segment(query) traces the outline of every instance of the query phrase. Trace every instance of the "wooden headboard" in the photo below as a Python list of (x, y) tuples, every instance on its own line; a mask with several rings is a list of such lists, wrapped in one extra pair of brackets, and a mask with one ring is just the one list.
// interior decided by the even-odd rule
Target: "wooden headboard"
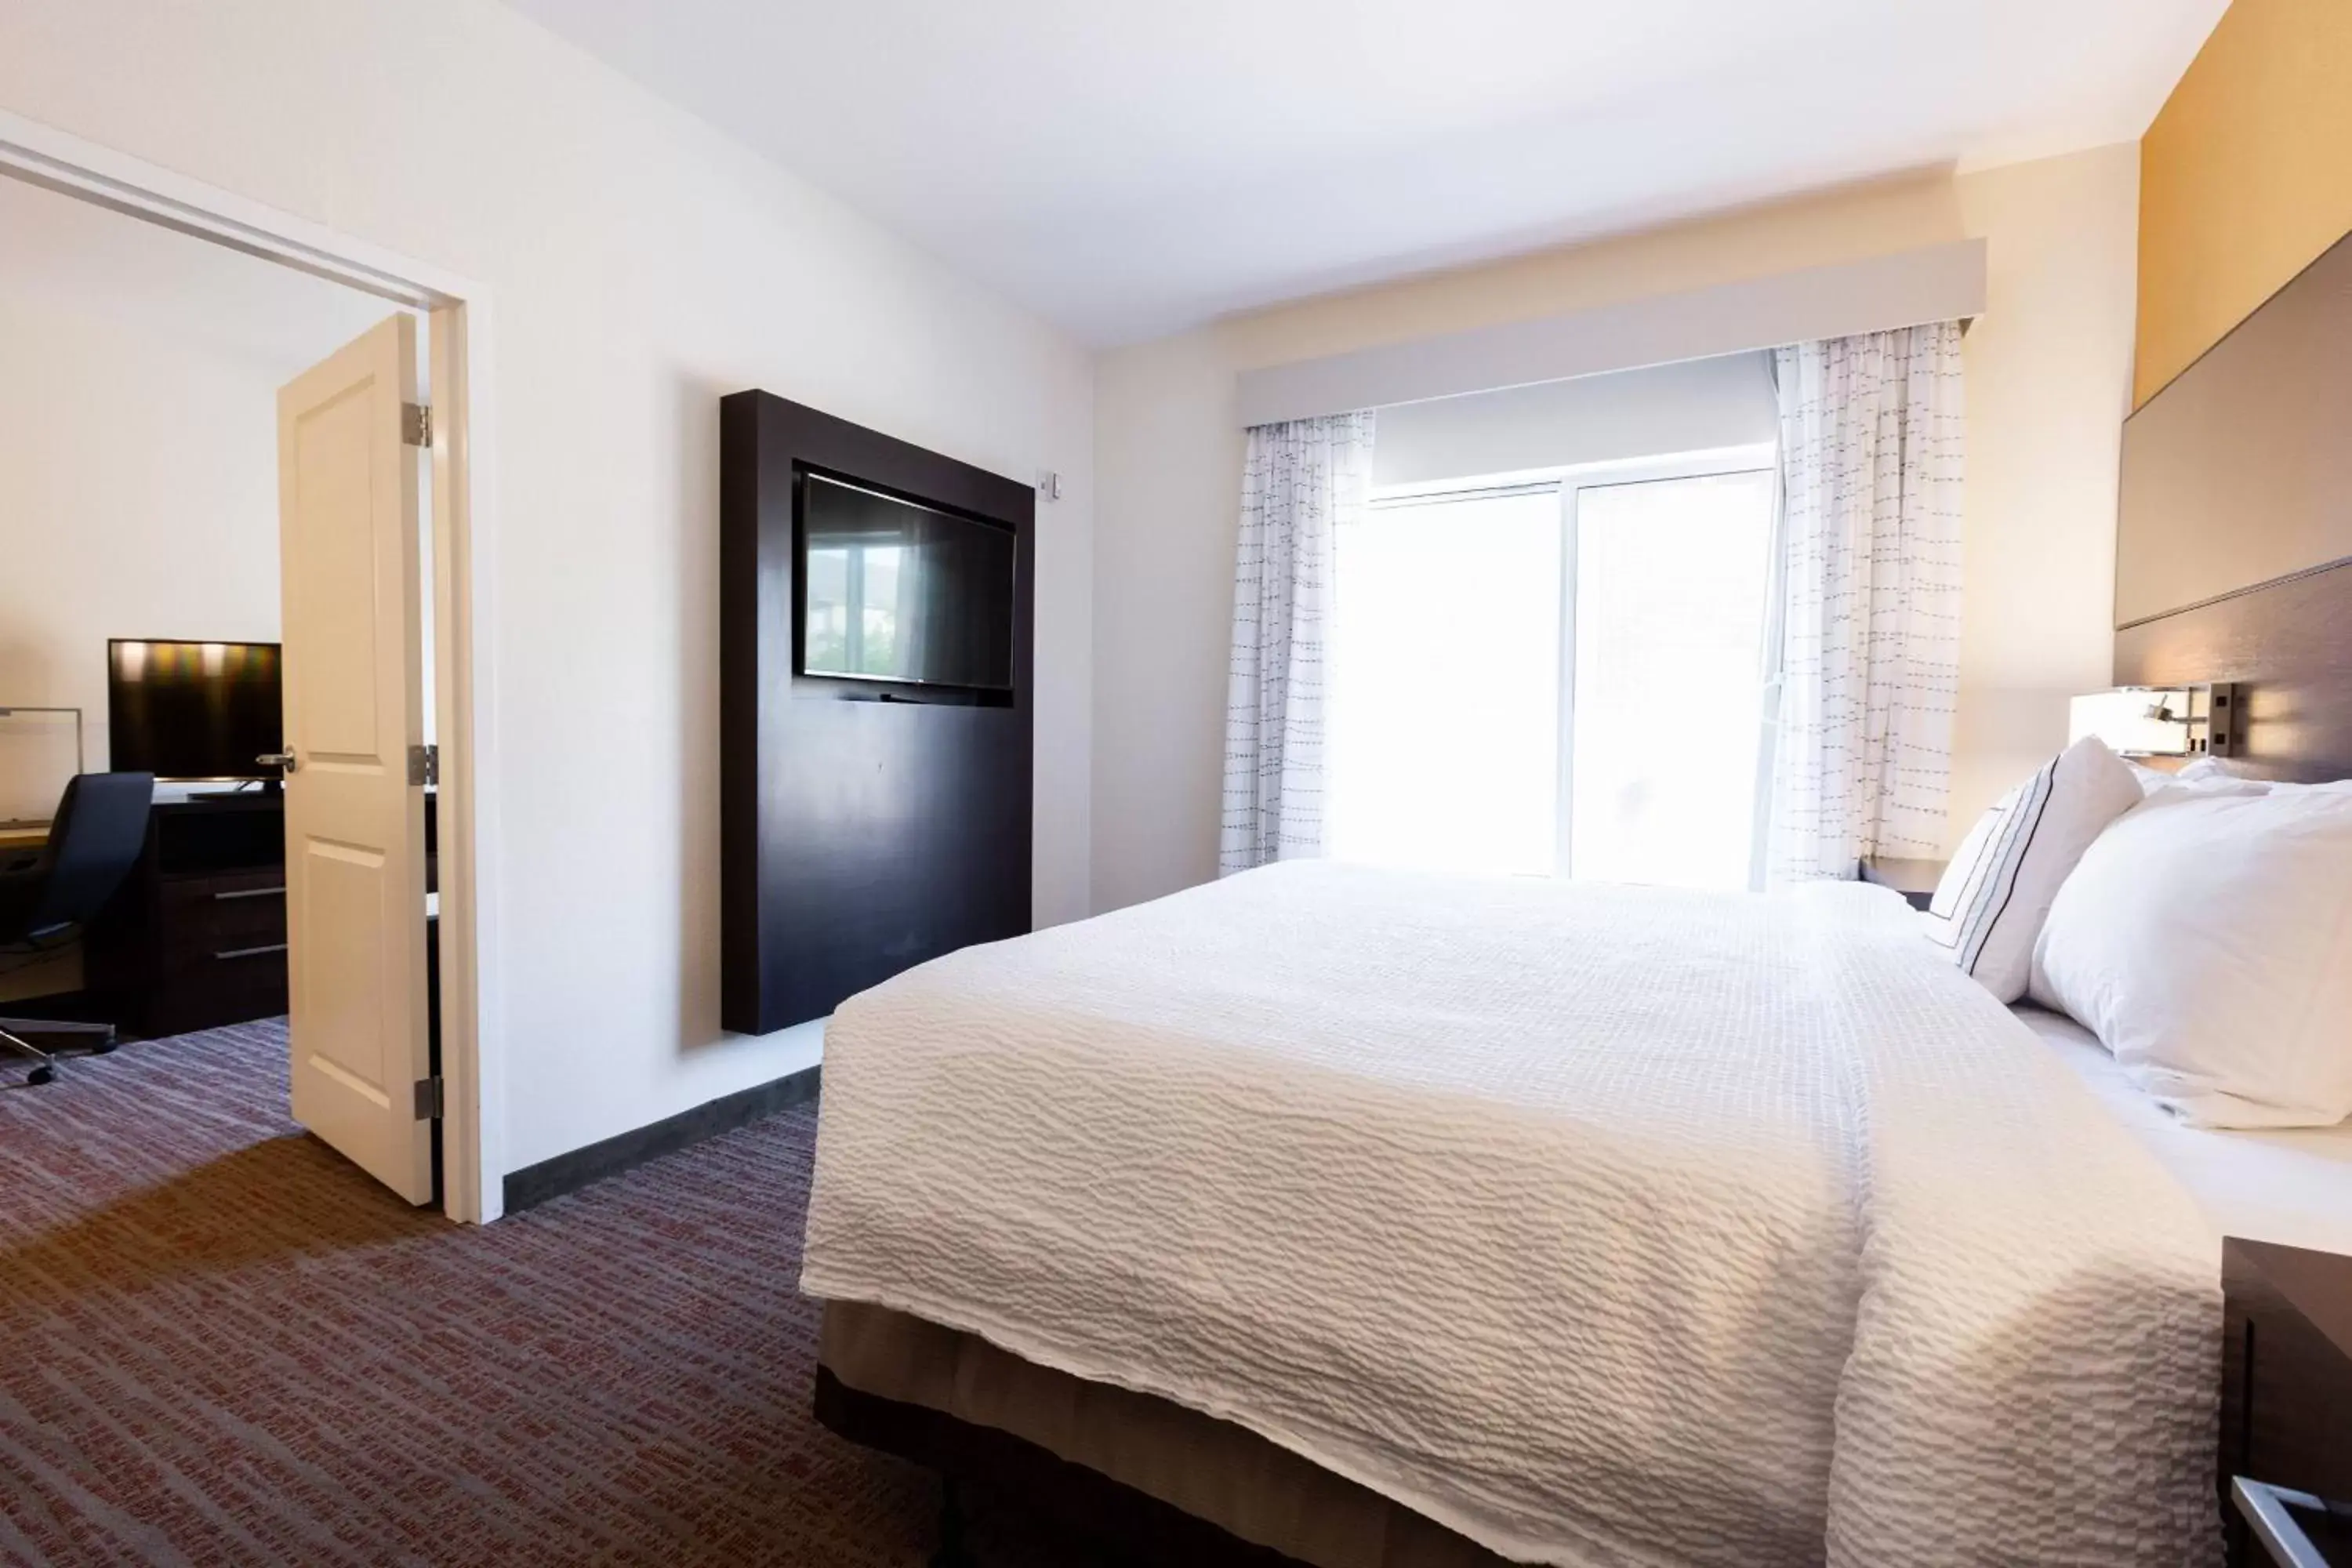
[(2120, 686), (2243, 682), (2242, 741), (2232, 767), (2256, 776), (2310, 780), (2352, 776), (2352, 236), (2347, 236), (2143, 406), (2125, 425), (2117, 542), (2114, 680)]

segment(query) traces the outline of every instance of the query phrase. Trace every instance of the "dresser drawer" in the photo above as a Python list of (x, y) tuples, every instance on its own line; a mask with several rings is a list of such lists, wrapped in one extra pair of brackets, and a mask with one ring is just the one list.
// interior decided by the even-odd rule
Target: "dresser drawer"
[(2352, 1366), (2317, 1329), (2297, 1315), (2264, 1303), (2247, 1314), (2241, 1326), (2244, 1337), (2231, 1360), (2241, 1368), (2242, 1394), (2238, 1408), (2242, 1452), (2240, 1473), (2276, 1486), (2334, 1499), (2352, 1499)]
[(147, 998), (145, 1027), (150, 1034), (171, 1035), (285, 1013), (288, 990), (287, 914), (282, 866), (228, 872), (168, 877), (158, 887), (158, 919), (151, 948), (154, 968)]
[[(2233, 1564), (2251, 1565), (2273, 1560), (2240, 1506), (2251, 1482), (2266, 1490), (2305, 1494), (2339, 1505), (2352, 1499), (2352, 1258), (2232, 1238), (2223, 1247), (2225, 1310), (2220, 1459)], [(2326, 1540), (2318, 1562), (2345, 1562), (2342, 1521), (2323, 1510), (2311, 1517), (2315, 1545)]]
[(203, 878), (173, 879), (163, 889), (163, 919), (160, 934), (162, 967), (168, 973), (227, 953), (239, 953), (250, 949), (280, 946), (286, 942), (287, 918), (283, 874), (275, 868), (266, 871)]

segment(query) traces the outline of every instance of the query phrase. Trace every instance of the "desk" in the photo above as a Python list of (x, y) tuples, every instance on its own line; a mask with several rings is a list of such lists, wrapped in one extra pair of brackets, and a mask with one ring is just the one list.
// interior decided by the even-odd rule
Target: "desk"
[(37, 852), (47, 844), (50, 824), (47, 822), (0, 822), (0, 857), (21, 852)]
[(151, 1038), (284, 1014), (288, 1005), (283, 801), (279, 795), (254, 794), (156, 803), (142, 853), (120, 892), (89, 928), (87, 940), (87, 984), (123, 1028)]

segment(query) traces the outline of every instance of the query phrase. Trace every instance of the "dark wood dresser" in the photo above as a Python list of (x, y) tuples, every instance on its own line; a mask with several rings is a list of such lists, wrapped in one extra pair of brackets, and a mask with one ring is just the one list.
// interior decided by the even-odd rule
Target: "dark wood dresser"
[(153, 808), (144, 851), (121, 891), (88, 932), (88, 984), (123, 1029), (151, 1038), (284, 1014), (288, 1007), (287, 931), (282, 796), (260, 794), (160, 803)]
[(2267, 1563), (2352, 1565), (2352, 1257), (2231, 1238), (2224, 1246), (2225, 1337), (2221, 1443), (2221, 1480), (2232, 1568), (2259, 1568)]

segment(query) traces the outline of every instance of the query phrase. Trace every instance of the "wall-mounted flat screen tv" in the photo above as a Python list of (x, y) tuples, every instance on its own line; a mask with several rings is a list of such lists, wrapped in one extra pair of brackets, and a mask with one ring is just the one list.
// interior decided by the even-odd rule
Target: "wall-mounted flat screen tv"
[(116, 639), (109, 641), (109, 712), (110, 767), (118, 771), (149, 772), (163, 779), (187, 781), (277, 779), (280, 770), (257, 763), (256, 758), (282, 751), (281, 650), (278, 644)]
[(897, 498), (810, 472), (802, 483), (799, 574), (802, 638), (800, 669), (805, 675), (997, 690), (1013, 688), (1016, 536), (1006, 528)]

